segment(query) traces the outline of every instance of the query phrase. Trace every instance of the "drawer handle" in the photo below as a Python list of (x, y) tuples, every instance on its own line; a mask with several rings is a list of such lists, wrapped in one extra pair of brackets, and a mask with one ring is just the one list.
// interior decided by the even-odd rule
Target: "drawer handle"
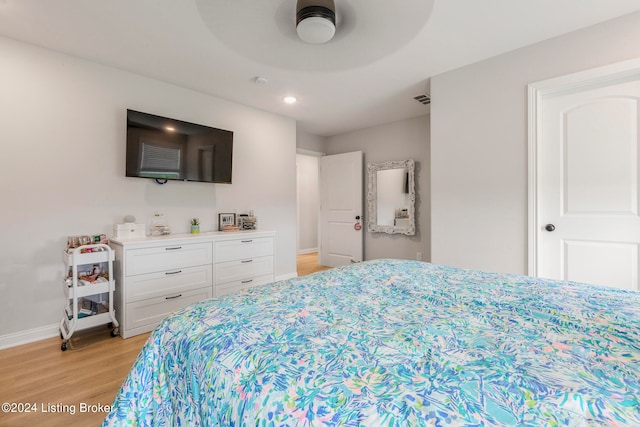
[(181, 294), (178, 295), (170, 297), (165, 297), (166, 300), (176, 299), (181, 297), (183, 295)]
[(253, 240), (242, 240), (241, 243), (249, 243), (253, 242)]
[(242, 284), (245, 284), (250, 283), (254, 280), (252, 279), (249, 280), (241, 281)]
[(251, 260), (242, 260), (241, 263), (248, 263), (253, 262), (253, 259), (249, 259)]
[(165, 275), (171, 275), (178, 274), (182, 272), (181, 270), (177, 270), (179, 271), (165, 272)]
[(180, 246), (176, 247), (166, 247), (165, 250), (178, 250), (183, 248)]

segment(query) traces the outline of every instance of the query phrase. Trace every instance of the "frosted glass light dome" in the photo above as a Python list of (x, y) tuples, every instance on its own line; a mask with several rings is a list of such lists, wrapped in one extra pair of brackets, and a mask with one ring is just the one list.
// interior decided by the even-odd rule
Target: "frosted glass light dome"
[(336, 29), (335, 24), (335, 6), (333, 0), (298, 0), (297, 4), (296, 21), (296, 27), (297, 33), (301, 40), (313, 44), (319, 44), (327, 42), (333, 38)]

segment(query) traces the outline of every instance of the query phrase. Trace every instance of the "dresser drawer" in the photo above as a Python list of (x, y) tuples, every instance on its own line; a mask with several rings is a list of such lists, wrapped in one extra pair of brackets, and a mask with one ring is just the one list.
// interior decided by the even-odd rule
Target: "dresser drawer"
[(131, 276), (155, 272), (165, 271), (203, 265), (212, 263), (212, 243), (195, 243), (193, 244), (180, 244), (138, 249), (134, 249), (126, 251), (126, 276)]
[(249, 279), (239, 280), (234, 281), (225, 283), (220, 285), (216, 285), (215, 289), (214, 296), (218, 297), (239, 291), (248, 288), (258, 286), (272, 282), (273, 282), (273, 275), (265, 275)]
[(266, 257), (252, 258), (221, 263), (216, 264), (215, 273), (215, 282), (218, 284), (239, 280), (251, 278), (264, 275), (273, 274), (273, 256), (268, 256)]
[(127, 282), (126, 293), (126, 301), (129, 302), (168, 295), (169, 294), (177, 294), (194, 289), (206, 287), (212, 287), (212, 264), (202, 266), (183, 268), (161, 272), (151, 273), (134, 276), (129, 278)]
[(252, 258), (264, 256), (273, 256), (273, 237), (263, 237), (261, 238), (251, 238), (223, 241), (215, 242), (215, 259), (217, 263), (235, 260)]
[(193, 303), (207, 299), (212, 297), (212, 288), (208, 287), (184, 292), (178, 292), (174, 295), (169, 295), (135, 302), (127, 303), (125, 308), (126, 312), (126, 322), (125, 329), (127, 330), (149, 326), (149, 331), (168, 315)]

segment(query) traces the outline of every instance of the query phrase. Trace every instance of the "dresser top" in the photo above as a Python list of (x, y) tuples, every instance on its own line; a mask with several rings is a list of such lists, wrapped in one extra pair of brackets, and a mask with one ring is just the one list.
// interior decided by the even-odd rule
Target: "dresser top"
[(172, 234), (160, 236), (135, 237), (129, 238), (114, 238), (110, 239), (110, 244), (127, 247), (132, 246), (146, 246), (155, 244), (194, 243), (199, 243), (250, 238), (269, 237), (275, 236), (275, 231), (269, 230), (246, 230), (242, 231), (224, 232), (220, 231), (204, 232), (197, 234), (192, 234), (188, 233), (182, 234)]

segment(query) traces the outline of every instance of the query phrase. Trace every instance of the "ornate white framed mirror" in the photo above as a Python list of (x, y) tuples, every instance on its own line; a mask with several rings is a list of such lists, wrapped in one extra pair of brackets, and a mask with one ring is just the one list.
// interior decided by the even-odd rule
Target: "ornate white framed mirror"
[(368, 204), (368, 231), (393, 234), (415, 235), (415, 165), (413, 159), (399, 161), (391, 161), (367, 164), (368, 190), (367, 196)]

